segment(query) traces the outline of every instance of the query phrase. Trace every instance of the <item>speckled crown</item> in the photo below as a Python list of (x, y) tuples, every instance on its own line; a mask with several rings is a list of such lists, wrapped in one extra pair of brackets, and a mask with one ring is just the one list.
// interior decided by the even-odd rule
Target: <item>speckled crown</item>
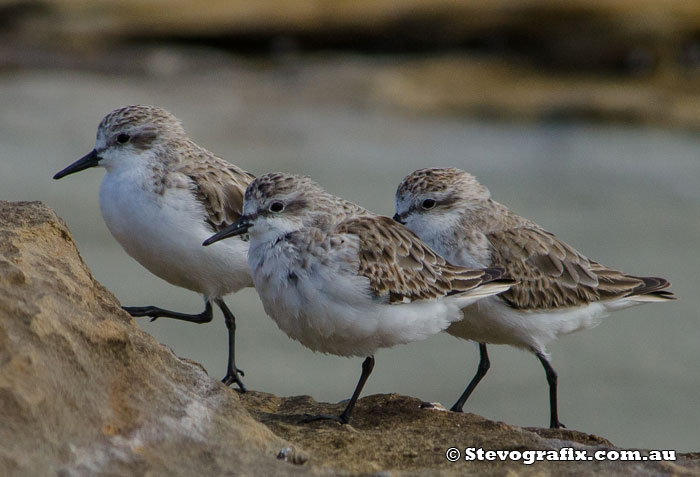
[(272, 172), (259, 177), (249, 184), (245, 193), (245, 200), (259, 200), (267, 197), (288, 195), (296, 191), (315, 192), (323, 192), (322, 187), (307, 176), (276, 172)]
[(184, 135), (185, 133), (181, 123), (176, 117), (169, 112), (159, 107), (148, 105), (132, 105), (119, 108), (114, 110), (105, 116), (99, 124), (98, 130), (118, 130), (128, 126), (134, 126), (150, 124), (157, 127), (161, 131)]
[(486, 199), (490, 197), (490, 193), (488, 189), (477, 181), (474, 176), (462, 170), (455, 168), (426, 168), (417, 170), (405, 177), (399, 186), (396, 193), (397, 197), (413, 196), (427, 192), (444, 192), (450, 190), (458, 190), (464, 198), (481, 199)]

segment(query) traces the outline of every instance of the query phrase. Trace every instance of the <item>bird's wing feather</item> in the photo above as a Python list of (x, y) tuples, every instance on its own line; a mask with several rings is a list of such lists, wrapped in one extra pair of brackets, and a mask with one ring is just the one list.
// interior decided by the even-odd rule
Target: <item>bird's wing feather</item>
[(653, 293), (669, 286), (668, 281), (661, 279), (652, 284), (644, 277), (636, 277), (604, 266), (587, 258), (549, 232), (535, 226), (522, 226), (485, 234), (491, 246), (492, 266), (505, 268), (505, 276), (521, 282), (499, 296), (514, 308), (525, 309), (545, 309), (580, 306), (596, 301)]
[(234, 165), (215, 157), (208, 157), (207, 161), (186, 163), (178, 170), (190, 179), (196, 199), (203, 205), (206, 212), (205, 220), (215, 233), (236, 221), (242, 215), (244, 193), (247, 186), (254, 178), (254, 176)]
[(356, 235), (358, 239), (359, 273), (369, 279), (371, 289), (378, 296), (388, 297), (390, 303), (437, 298), (472, 290), (484, 283), (498, 279), (503, 271), (499, 269), (489, 269), (475, 270), (452, 266), (405, 227), (389, 218), (381, 216), (364, 216), (345, 220), (336, 227), (336, 233)]

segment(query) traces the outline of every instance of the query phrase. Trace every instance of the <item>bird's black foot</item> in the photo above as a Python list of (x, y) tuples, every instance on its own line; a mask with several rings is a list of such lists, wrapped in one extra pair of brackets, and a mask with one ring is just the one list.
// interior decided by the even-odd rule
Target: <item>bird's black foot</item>
[(243, 371), (235, 367), (235, 371), (231, 370), (227, 371), (226, 376), (222, 379), (222, 383), (224, 383), (227, 387), (235, 383), (239, 388), (240, 392), (245, 393), (247, 390), (239, 376), (243, 376), (245, 375)]
[(160, 316), (157, 312), (161, 310), (156, 307), (152, 306), (143, 306), (139, 307), (121, 307), (128, 313), (133, 317), (152, 317), (151, 321), (156, 320)]
[(133, 317), (151, 317), (151, 322), (161, 317), (176, 319), (189, 322), (202, 324), (210, 322), (213, 316), (211, 303), (207, 302), (205, 309), (201, 314), (190, 314), (171, 311), (154, 306), (126, 307), (121, 307)]
[(455, 403), (450, 409), (451, 412), (459, 413), (463, 413), (463, 408), (458, 406)]
[(550, 423), (550, 428), (555, 429), (566, 428), (566, 426), (562, 423), (558, 421)]
[(317, 421), (322, 420), (331, 420), (337, 422), (341, 424), (348, 424), (350, 419), (343, 414), (339, 416), (334, 415), (324, 414), (315, 415), (305, 414), (300, 423), (308, 423)]

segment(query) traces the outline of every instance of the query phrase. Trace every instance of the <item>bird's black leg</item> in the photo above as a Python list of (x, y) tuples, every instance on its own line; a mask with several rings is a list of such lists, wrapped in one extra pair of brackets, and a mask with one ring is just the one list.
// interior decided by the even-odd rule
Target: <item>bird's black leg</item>
[(244, 376), (244, 372), (236, 367), (235, 362), (235, 336), (236, 328), (235, 317), (222, 299), (217, 299), (216, 303), (224, 314), (225, 321), (228, 332), (228, 359), (226, 376), (221, 380), (226, 385), (237, 384), (241, 392), (246, 392), (246, 389), (239, 376)]
[(151, 317), (150, 321), (154, 321), (158, 318), (163, 317), (171, 318), (199, 324), (207, 323), (212, 321), (213, 316), (211, 303), (207, 300), (205, 310), (199, 314), (190, 314), (175, 312), (153, 306), (133, 307), (121, 307), (133, 317)]
[(318, 420), (333, 420), (343, 424), (349, 423), (350, 415), (361, 392), (367, 380), (373, 369), (375, 362), (374, 356), (368, 356), (362, 364), (362, 373), (351, 398), (344, 411), (339, 416), (323, 414), (317, 415), (306, 415), (302, 420), (302, 422), (306, 423)]
[(465, 390), (456, 403), (452, 407), (450, 410), (454, 412), (463, 412), (463, 407), (466, 402), (476, 387), (486, 374), (490, 367), (490, 361), (488, 356), (486, 344), (484, 343), (479, 343), (480, 359), (477, 371)]
[(558, 378), (557, 374), (543, 353), (539, 352), (535, 352), (535, 353), (545, 370), (547, 379), (549, 385), (550, 403), (550, 428), (564, 428), (565, 426), (559, 421), (558, 416), (557, 393), (557, 384)]

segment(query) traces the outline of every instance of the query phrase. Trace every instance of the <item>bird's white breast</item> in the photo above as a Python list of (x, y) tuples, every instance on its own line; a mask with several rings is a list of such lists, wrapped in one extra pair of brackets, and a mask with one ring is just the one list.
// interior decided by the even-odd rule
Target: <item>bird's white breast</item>
[(201, 243), (214, 232), (205, 224), (205, 210), (188, 188), (165, 188), (161, 194), (155, 187), (152, 173), (145, 168), (132, 168), (107, 171), (102, 181), (100, 191), (100, 208), (107, 227), (128, 254), (153, 273), (172, 284), (216, 298), (252, 284), (246, 262), (247, 244), (238, 238), (221, 242), (205, 248)]
[(406, 226), (435, 251), (452, 264), (470, 268), (484, 268), (490, 265), (469, 253), (469, 247), (462, 243), (459, 230), (460, 224), (459, 215), (451, 214), (412, 214), (408, 220)]
[(347, 248), (333, 249), (323, 258), (301, 253), (285, 241), (261, 243), (251, 238), (249, 261), (255, 286), (267, 313), (287, 335), (315, 351), (346, 356), (365, 356), (373, 354), (377, 349), (422, 339), (447, 328), (451, 322), (461, 318), (459, 308), (450, 300), (433, 300), (391, 305), (372, 295), (369, 290), (369, 279), (357, 274), (357, 268), (348, 255), (357, 252), (349, 238)]

